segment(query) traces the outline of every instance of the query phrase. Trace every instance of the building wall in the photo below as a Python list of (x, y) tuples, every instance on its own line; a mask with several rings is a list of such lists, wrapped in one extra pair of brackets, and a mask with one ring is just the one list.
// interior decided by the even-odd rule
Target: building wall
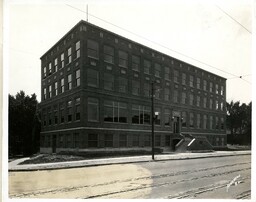
[[(144, 147), (143, 133), (150, 135), (151, 129), (151, 82), (154, 81), (155, 97), (155, 111), (160, 111), (160, 125), (156, 125), (157, 143), (160, 147), (168, 147), (172, 150), (172, 139), (177, 138), (174, 129), (174, 123), (177, 116), (180, 127), (180, 132), (195, 135), (206, 136), (213, 146), (226, 146), (226, 128), (225, 124), (226, 110), (226, 80), (223, 78), (161, 53), (83, 21), (81, 21), (44, 55), (41, 57), (42, 65), (42, 99), (41, 108), (42, 128), (41, 151), (48, 151), (56, 144), (57, 152), (61, 149), (63, 138), (67, 136), (68, 140), (66, 148), (73, 148), (74, 142), (73, 135), (78, 133), (79, 143), (75, 144), (77, 148), (84, 149), (88, 148), (88, 134), (97, 135), (97, 148), (105, 148), (104, 138), (113, 139), (111, 148), (120, 148), (118, 136), (122, 133), (127, 133), (127, 147), (137, 147), (136, 137), (138, 140), (138, 147)], [(119, 55), (119, 51), (127, 52), (127, 59)], [(148, 71), (145, 60), (149, 61), (151, 65)], [(170, 135), (170, 141), (165, 140), (165, 135)], [(62, 65), (62, 56), (64, 52), (64, 65)], [(54, 92), (57, 84), (57, 96)], [(111, 47), (113, 52), (105, 47)], [(61, 87), (64, 83), (64, 93)], [(200, 97), (200, 102), (196, 100)]]

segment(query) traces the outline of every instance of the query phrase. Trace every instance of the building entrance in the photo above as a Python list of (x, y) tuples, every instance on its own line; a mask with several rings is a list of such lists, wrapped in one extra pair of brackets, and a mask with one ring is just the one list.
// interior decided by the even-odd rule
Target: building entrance
[(174, 116), (173, 125), (173, 133), (180, 133), (180, 117), (176, 116)]

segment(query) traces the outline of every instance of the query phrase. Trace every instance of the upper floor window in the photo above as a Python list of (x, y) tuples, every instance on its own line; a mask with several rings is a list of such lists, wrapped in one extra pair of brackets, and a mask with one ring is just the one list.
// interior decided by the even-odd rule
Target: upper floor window
[(119, 58), (119, 66), (124, 67), (126, 67), (127, 69), (128, 65), (128, 53), (127, 53), (123, 51), (119, 50), (118, 54)]
[(165, 88), (164, 91), (164, 99), (165, 101), (169, 101), (170, 99), (170, 89), (169, 88)]
[(206, 91), (207, 89), (207, 81), (205, 80), (203, 80), (203, 90)]
[(174, 90), (173, 93), (173, 98), (174, 100), (173, 99), (174, 103), (178, 103), (178, 90)]
[(92, 57), (98, 59), (99, 57), (99, 46), (97, 42), (89, 39), (87, 41), (87, 51), (88, 57)]
[(64, 66), (64, 53), (62, 53), (61, 56), (61, 68), (65, 67)]
[(213, 92), (213, 83), (211, 81), (209, 85), (211, 85), (209, 87), (209, 91), (212, 92)]
[(182, 92), (182, 96), (181, 101), (182, 104), (186, 104), (187, 95), (186, 92)]
[(43, 100), (46, 100), (46, 88), (44, 88), (43, 91)]
[(186, 74), (184, 73), (182, 73), (182, 85), (186, 85)]
[(49, 68), (49, 75), (51, 75), (52, 71), (52, 64), (50, 62), (48, 66)]
[(216, 94), (219, 94), (219, 87), (217, 83), (215, 86)]
[(190, 75), (190, 79), (189, 83), (190, 87), (194, 87), (194, 76), (192, 75)]
[(44, 67), (43, 70), (43, 78), (46, 78), (46, 67)]
[(119, 92), (126, 93), (128, 90), (128, 80), (125, 78), (119, 77)]
[(144, 62), (144, 73), (146, 74), (150, 74), (151, 62), (150, 61), (145, 59)]
[(200, 106), (201, 99), (200, 96), (197, 96), (197, 100), (196, 103), (198, 104), (196, 104), (199, 108)]
[(48, 97), (51, 98), (52, 96), (52, 88), (51, 84), (48, 88)]
[(222, 95), (224, 95), (224, 88), (225, 87), (221, 86), (220, 93)]
[(174, 82), (178, 83), (179, 81), (178, 80), (179, 76), (179, 72), (176, 70), (174, 70)]
[(76, 58), (79, 58), (80, 56), (80, 41), (76, 42), (75, 49), (76, 47)]
[(104, 45), (104, 61), (112, 64), (114, 63), (114, 48), (110, 47), (111, 46)]
[(160, 64), (156, 63), (155, 62), (154, 68), (155, 72), (155, 76), (160, 78), (161, 76), (161, 68)]
[(127, 123), (127, 104), (122, 102), (106, 101), (105, 99), (104, 104), (104, 121), (107, 122), (112, 122)]
[(58, 62), (58, 58), (55, 58), (54, 63), (54, 72), (57, 72)]
[(140, 58), (138, 56), (132, 55), (132, 70), (139, 71), (140, 67)]
[(88, 121), (99, 121), (99, 100), (95, 98), (90, 98), (89, 96), (88, 101)]
[(69, 74), (68, 77), (68, 90), (71, 90), (72, 88), (72, 74)]
[(133, 79), (132, 84), (132, 94), (135, 95), (139, 95), (140, 91), (140, 83), (138, 81), (134, 81)]
[(199, 78), (197, 78), (197, 82), (196, 86), (197, 84), (197, 89), (200, 89), (201, 87), (201, 79)]
[(64, 91), (64, 79), (63, 77), (60, 81), (61, 85), (60, 92), (63, 93)]
[(68, 64), (71, 63), (72, 59), (72, 51), (71, 46), (68, 50), (68, 61), (67, 59)]
[(106, 73), (104, 73), (104, 89), (109, 90), (114, 90), (114, 76), (110, 74)]
[(132, 105), (132, 123), (135, 124), (150, 124), (150, 116), (151, 114), (150, 115), (151, 110), (150, 112), (150, 107), (143, 106), (137, 105)]
[(54, 84), (55, 96), (59, 95), (58, 94), (58, 84), (57, 80)]
[(165, 67), (165, 73), (164, 71), (165, 75), (165, 79), (167, 80), (170, 80), (170, 67)]
[(183, 111), (182, 114), (182, 127), (187, 127), (187, 112)]
[(76, 79), (76, 87), (80, 86), (80, 69), (79, 69), (78, 70), (77, 69), (75, 73)]
[(98, 71), (92, 69), (88, 69), (87, 72), (87, 82), (88, 86), (94, 87), (98, 87), (99, 85), (99, 78)]
[(193, 128), (194, 126), (194, 113), (190, 113), (190, 115), (189, 126)]
[(189, 104), (192, 105), (194, 104), (194, 96), (191, 92), (190, 95)]

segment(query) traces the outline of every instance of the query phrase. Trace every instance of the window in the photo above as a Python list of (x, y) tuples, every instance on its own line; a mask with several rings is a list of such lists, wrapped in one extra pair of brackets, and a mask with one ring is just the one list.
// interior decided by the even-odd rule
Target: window
[(161, 68), (160, 64), (156, 63), (155, 64), (154, 68), (155, 72), (155, 76), (160, 78), (161, 76)]
[(149, 97), (150, 95), (150, 84), (148, 83), (144, 83), (144, 95), (145, 97)]
[(149, 135), (144, 135), (144, 145), (145, 147), (149, 147), (151, 142), (151, 136)]
[(201, 115), (199, 114), (197, 114), (197, 128), (200, 129), (201, 127)]
[(68, 48), (68, 57), (67, 64), (68, 64), (72, 62), (72, 49), (71, 48), (72, 47)]
[(146, 74), (150, 74), (151, 62), (145, 59), (144, 62), (144, 73)]
[(165, 101), (169, 101), (170, 99), (170, 89), (169, 88), (165, 88), (164, 91), (165, 95), (164, 93), (164, 99)]
[(222, 112), (224, 109), (224, 105), (222, 101), (220, 104), (220, 108)]
[(75, 48), (76, 50), (76, 58), (79, 58), (80, 56), (80, 41), (76, 42)]
[(46, 100), (46, 88), (44, 88), (43, 91), (43, 99)]
[(212, 131), (213, 127), (213, 116), (210, 116), (210, 118), (209, 129), (211, 129)]
[(60, 81), (61, 85), (60, 91), (61, 90), (60, 92), (63, 93), (64, 91), (64, 79), (63, 77)]
[(219, 87), (217, 83), (215, 86), (216, 94), (219, 94)]
[(207, 81), (205, 80), (203, 80), (203, 90), (206, 91), (207, 89)]
[(114, 90), (114, 76), (110, 74), (106, 73), (104, 73), (104, 89), (107, 90)]
[(110, 101), (104, 101), (104, 121), (107, 122), (112, 122), (127, 123), (127, 105), (126, 103)]
[(99, 78), (98, 71), (92, 69), (88, 69), (87, 72), (87, 80), (88, 86), (93, 87), (98, 87), (99, 85)]
[(60, 123), (64, 123), (64, 103), (61, 103), (60, 106)]
[(219, 117), (215, 117), (215, 129), (219, 129)]
[(120, 134), (119, 137), (119, 147), (127, 147), (127, 135), (125, 134)]
[(182, 127), (187, 127), (187, 112), (184, 112), (183, 110), (182, 115)]
[(137, 147), (139, 146), (139, 135), (135, 134), (133, 134), (132, 137), (132, 146)]
[(166, 80), (170, 80), (170, 67), (165, 67), (165, 78)]
[(80, 144), (79, 137), (79, 133), (74, 133), (73, 137), (74, 141), (74, 148), (79, 148), (79, 142)]
[(143, 106), (137, 105), (132, 105), (132, 123), (135, 124), (150, 124), (150, 107)]
[(72, 148), (72, 134), (66, 134), (66, 142), (67, 140), (66, 144), (66, 148)]
[(209, 104), (209, 108), (212, 109), (213, 109), (213, 101), (210, 97)]
[(155, 138), (155, 146), (161, 147), (160, 146), (161, 140), (161, 136), (160, 135), (156, 135)]
[(212, 92), (213, 92), (213, 84), (214, 83), (210, 82), (209, 91)]
[(182, 104), (186, 104), (187, 95), (186, 92), (182, 92), (182, 96), (181, 101)]
[(52, 96), (52, 88), (51, 84), (48, 88), (48, 97), (51, 98)]
[(221, 86), (220, 93), (222, 95), (224, 95), (224, 88), (225, 87)]
[(52, 118), (51, 109), (49, 106), (48, 111), (48, 125), (51, 126), (52, 122)]
[(160, 99), (161, 93), (161, 87), (158, 85), (156, 85), (155, 88), (155, 99)]
[(182, 73), (182, 85), (186, 85), (186, 74), (184, 73)]
[(207, 115), (203, 115), (203, 129), (207, 129)]
[(136, 71), (140, 71), (140, 58), (138, 56), (132, 55), (132, 70)]
[(218, 100), (214, 101), (216, 102), (215, 106), (216, 108), (214, 109), (218, 110), (219, 108), (219, 104)]
[(197, 101), (196, 106), (199, 107), (200, 107), (201, 100), (200, 96), (197, 96)]
[(190, 125), (189, 126), (193, 128), (194, 126), (194, 114), (192, 113), (190, 113)]
[(93, 148), (98, 147), (98, 134), (88, 134), (88, 146), (89, 148)]
[(170, 109), (165, 109), (164, 112), (164, 118), (165, 116), (164, 120), (165, 122), (164, 121), (165, 126), (168, 126), (169, 128), (170, 124), (170, 115), (171, 117)]
[(78, 121), (80, 120), (80, 110), (81, 112), (80, 105), (80, 98), (76, 98), (75, 101), (75, 120)]
[(70, 73), (68, 76), (68, 90), (71, 90), (72, 88), (72, 75)]
[(58, 58), (55, 58), (54, 63), (54, 72), (57, 72), (58, 68), (57, 70), (58, 64)]
[(125, 78), (119, 77), (119, 92), (126, 93), (128, 90), (128, 80)]
[(80, 86), (80, 69), (79, 69), (75, 71), (75, 74), (76, 78), (75, 83), (76, 87)]
[(201, 79), (199, 78), (197, 78), (197, 82), (196, 86), (197, 84), (197, 89), (200, 89), (201, 87)]
[(194, 76), (190, 75), (190, 84), (189, 82), (190, 87), (194, 87)]
[(58, 114), (57, 105), (55, 105), (54, 108), (54, 124), (58, 124)]
[(170, 135), (165, 135), (165, 146), (170, 146)]
[(64, 148), (64, 135), (62, 134), (60, 134), (58, 140), (59, 138), (59, 145), (57, 145), (61, 148)]
[(173, 97), (174, 101), (173, 99), (174, 103), (178, 103), (178, 90), (175, 90), (173, 91), (174, 95), (173, 93)]
[(140, 91), (140, 85), (139, 81), (134, 81), (133, 79), (132, 84), (132, 94), (135, 95), (139, 95)]
[(65, 67), (64, 66), (64, 53), (62, 53), (61, 56), (61, 68)]
[(47, 74), (46, 76), (46, 67), (44, 67), (43, 70), (43, 78), (46, 78)]
[(71, 122), (72, 120), (72, 102), (70, 99), (67, 103), (67, 110), (68, 118), (68, 122)]
[(207, 106), (207, 98), (205, 96), (203, 99), (203, 108), (206, 108)]
[(88, 41), (87, 39), (87, 53), (88, 57), (91, 57), (97, 59), (99, 58), (99, 46), (97, 42), (89, 39)]
[(105, 134), (104, 137), (104, 146), (107, 147), (113, 147), (113, 134)]
[(155, 112), (158, 112), (158, 115), (155, 120), (155, 125), (160, 125), (161, 123), (161, 109), (158, 107), (156, 107), (155, 110)]
[(88, 98), (88, 121), (99, 121), (99, 103), (98, 99), (94, 98)]
[(178, 81), (179, 79), (179, 72), (176, 70), (174, 70), (174, 82), (176, 83), (180, 82)]
[(52, 64), (50, 62), (48, 66), (49, 72), (48, 70), (49, 74), (50, 76), (52, 72)]
[(224, 118), (222, 116), (221, 121), (221, 130), (224, 130)]
[(189, 104), (192, 105), (194, 104), (194, 96), (191, 92), (190, 95)]
[(127, 68), (128, 66), (128, 54), (126, 52), (119, 50), (118, 54), (119, 58), (119, 66)]
[(113, 48), (109, 46), (104, 45), (104, 61), (109, 63), (114, 64), (114, 48)]

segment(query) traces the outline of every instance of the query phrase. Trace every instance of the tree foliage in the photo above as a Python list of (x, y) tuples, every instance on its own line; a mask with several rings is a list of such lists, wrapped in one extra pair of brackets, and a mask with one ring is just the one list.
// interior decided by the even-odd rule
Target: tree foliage
[(40, 123), (37, 111), (38, 102), (35, 94), (30, 95), (32, 96), (25, 95), (25, 91), (21, 91), (14, 96), (9, 94), (9, 151), (9, 155), (16, 155), (20, 154), (25, 155), (30, 155), (38, 151), (39, 147), (39, 143), (40, 137), (39, 138), (40, 128)]
[(239, 101), (235, 102), (231, 101), (230, 103), (227, 103), (227, 119), (226, 124), (227, 122), (227, 127), (230, 131), (231, 135), (243, 135), (249, 137), (251, 137), (251, 118), (252, 106), (252, 102), (251, 102), (247, 105), (244, 103), (242, 104), (241, 105)]

